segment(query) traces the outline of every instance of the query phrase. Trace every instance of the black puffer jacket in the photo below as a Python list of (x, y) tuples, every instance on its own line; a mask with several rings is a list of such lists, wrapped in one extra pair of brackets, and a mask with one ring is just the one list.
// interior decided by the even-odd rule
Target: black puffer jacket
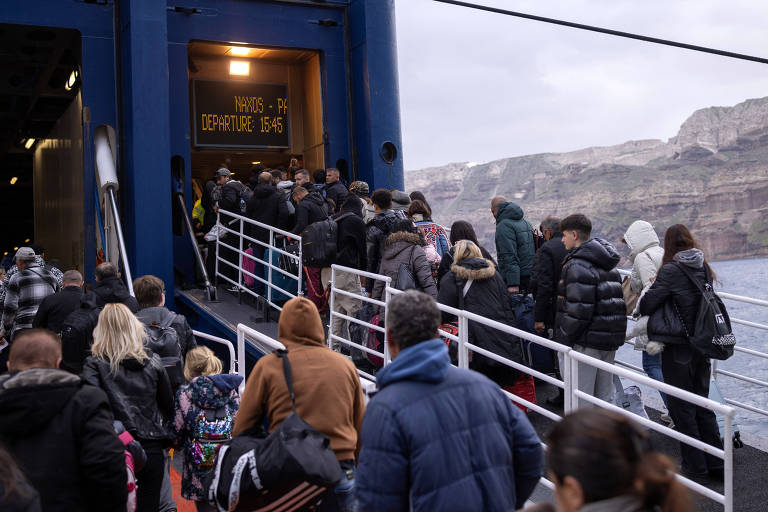
[[(399, 214), (392, 210), (387, 210), (377, 214), (367, 225), (366, 230), (367, 258), (367, 271), (374, 274), (378, 273), (381, 261), (381, 256), (384, 244), (387, 237), (392, 231), (397, 220), (404, 218), (401, 213)], [(374, 280), (367, 280), (366, 289), (371, 290), (374, 285)]]
[[(270, 226), (277, 227), (279, 219), (279, 209), (282, 198), (282, 193), (277, 188), (270, 184), (259, 184), (253, 189), (253, 194), (247, 203), (246, 210), (246, 216), (256, 221)], [(248, 235), (255, 239), (267, 243), (269, 242), (269, 230), (248, 224)]]
[[(463, 309), (510, 326), (514, 326), (515, 317), (506, 284), (492, 261), (484, 258), (471, 258), (452, 265), (450, 272), (442, 278), (437, 302), (459, 309), (463, 304)], [(473, 344), (518, 363), (523, 363), (522, 347), (519, 338), (475, 322), (469, 322), (468, 341)], [(475, 353), (469, 366), (474, 370), (481, 372), (502, 386), (514, 384), (518, 374), (516, 370), (481, 355)], [(469, 278), (474, 279), (462, 301), (460, 297)], [(443, 313), (444, 321), (451, 321), (456, 318)]]
[(621, 258), (611, 244), (603, 239), (593, 238), (574, 249), (566, 256), (561, 273), (561, 277), (558, 287), (558, 308), (555, 333), (557, 341), (568, 346), (579, 345), (589, 348), (608, 351), (617, 349), (624, 343), (627, 321), (620, 274), (615, 268)]
[(312, 223), (327, 219), (329, 213), (326, 202), (320, 193), (316, 191), (311, 191), (301, 200), (296, 208), (296, 224), (291, 231), (295, 234), (300, 235), (304, 229)]
[[(395, 287), (400, 266), (404, 263), (410, 267), (416, 284), (419, 290), (435, 298), (437, 297), (437, 289), (431, 273), (431, 268), (423, 248), (425, 242), (420, 234), (405, 232), (396, 232), (387, 237), (382, 254), (381, 264), (377, 273), (392, 278), (391, 286)], [(376, 280), (372, 292), (372, 298), (383, 301), (385, 284), (383, 280)]]
[[(442, 257), (437, 272), (438, 289), (440, 288), (441, 282), (443, 277), (450, 272), (451, 267), (454, 263), (454, 257), (455, 245), (453, 245), (448, 252), (446, 252)], [(489, 260), (493, 263), (495, 268), (498, 270), (498, 265), (489, 252), (482, 246), (478, 245), (479, 248), (484, 259)]]
[(324, 185), (325, 197), (333, 201), (337, 212), (341, 210), (343, 204), (349, 194), (347, 188), (339, 181)]
[(121, 303), (128, 307), (134, 314), (140, 309), (137, 301), (129, 292), (127, 288), (121, 280), (117, 277), (109, 277), (95, 283), (92, 292), (96, 295), (96, 302), (100, 308), (109, 303)]
[(337, 264), (361, 270), (367, 270), (366, 226), (362, 218), (362, 204), (356, 196), (347, 196), (340, 213), (333, 217), (338, 218), (347, 215), (337, 223), (338, 227), (337, 240)]
[(79, 377), (58, 369), (36, 368), (0, 375), (0, 440), (14, 457), (33, 487), (39, 492), (43, 511), (68, 512), (93, 511), (124, 512), (126, 505), (126, 475), (124, 449), (113, 428), (113, 418), (107, 398), (102, 390), (84, 383)]
[(702, 294), (679, 266), (685, 264), (699, 282), (703, 285), (707, 282), (705, 273), (703, 253), (696, 248), (677, 253), (673, 262), (663, 265), (651, 287), (642, 297), (639, 308), (640, 314), (649, 316), (648, 327), (649, 340), (672, 344), (688, 344), (686, 329), (692, 333)]
[(567, 252), (562, 241), (562, 233), (557, 233), (549, 240), (544, 243), (534, 255), (534, 264), (532, 273), (531, 286), (535, 300), (534, 318), (536, 322), (542, 322), (548, 327), (554, 326), (557, 308), (557, 288), (559, 283), (562, 268)]
[(108, 396), (115, 418), (123, 423), (126, 429), (138, 440), (171, 441), (174, 437), (168, 424), (173, 412), (173, 396), (168, 376), (158, 356), (147, 350), (150, 359), (140, 362), (134, 359), (128, 359), (121, 362), (117, 375), (113, 374), (107, 361), (92, 356), (87, 359), (83, 368), (82, 377), (89, 384), (100, 387)]

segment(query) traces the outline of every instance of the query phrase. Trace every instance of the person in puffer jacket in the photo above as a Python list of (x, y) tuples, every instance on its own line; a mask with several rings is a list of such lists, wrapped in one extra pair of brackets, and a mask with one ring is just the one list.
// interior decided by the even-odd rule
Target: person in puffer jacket
[[(437, 289), (432, 275), (431, 268), (423, 248), (426, 243), (422, 235), (410, 220), (399, 220), (394, 225), (392, 234), (387, 237), (382, 253), (381, 263), (377, 273), (392, 278), (391, 286), (396, 287), (401, 264), (406, 264), (412, 273), (417, 289), (423, 291), (434, 298), (437, 298)], [(384, 296), (385, 282), (381, 280), (376, 280), (372, 292), (372, 299), (383, 300)]]
[(360, 512), (453, 512), (505, 512), (520, 509), (534, 489), (542, 473), (542, 445), (524, 413), (512, 403), (495, 383), (476, 372), (451, 366), (447, 348), (436, 332), (442, 317), (434, 300), (421, 292), (410, 290), (393, 297), (388, 304), (386, 325), (392, 362), (377, 372), (378, 391), (370, 401), (363, 421), (362, 446), (357, 468), (356, 495)]
[(513, 202), (508, 202), (502, 195), (492, 198), (491, 209), (496, 221), (496, 228), (495, 239), (499, 270), (507, 285), (510, 293), (526, 293), (529, 287), (535, 252), (535, 244), (532, 225), (524, 217), (524, 213), (521, 207)]
[[(701, 293), (695, 283), (691, 281), (681, 267), (685, 265), (701, 285), (711, 284), (715, 276), (705, 259), (693, 236), (685, 226), (678, 224), (669, 227), (665, 234), (663, 264), (655, 280), (639, 302), (640, 315), (649, 315), (648, 328), (649, 339), (657, 340), (666, 344), (661, 357), (663, 382), (708, 398), (711, 372), (710, 360), (692, 348), (687, 333), (693, 333), (701, 298)], [(723, 448), (715, 416), (712, 411), (694, 405), (671, 396), (667, 396), (669, 412), (675, 425), (676, 430), (718, 448)], [(723, 461), (681, 442), (683, 473), (697, 481), (703, 482), (708, 476), (722, 478)]]
[[(383, 251), (384, 243), (387, 237), (392, 231), (395, 224), (399, 219), (404, 219), (406, 215), (401, 211), (395, 212), (392, 208), (392, 193), (388, 190), (382, 189), (378, 189), (372, 194), (371, 198), (374, 208), (375, 216), (366, 224), (367, 271), (374, 274), (378, 273)], [(365, 287), (370, 293), (376, 281), (372, 279), (366, 279)]]
[[(626, 310), (621, 284), (621, 277), (616, 267), (621, 257), (610, 243), (600, 238), (590, 238), (592, 228), (591, 221), (583, 214), (573, 214), (560, 221), (564, 245), (569, 252), (564, 261), (558, 288), (558, 303), (555, 333), (556, 341), (571, 347), (577, 351), (612, 364), (617, 350), (624, 343), (627, 323)], [(586, 365), (579, 365), (579, 390), (606, 401), (611, 401), (614, 391), (612, 374)]]
[[(183, 448), (184, 458), (181, 486), (181, 497), (196, 502), (198, 510), (213, 510), (207, 507), (207, 490), (204, 485), (207, 477), (215, 466), (209, 463), (216, 457), (206, 459), (204, 448), (219, 445), (230, 438), (234, 420), (240, 403), (239, 387), (243, 380), (241, 376), (234, 374), (223, 374), (221, 362), (208, 347), (197, 347), (188, 353), (184, 373), (189, 382), (178, 390), (175, 400), (174, 431), (176, 438), (176, 445)], [(200, 435), (198, 430), (213, 423), (205, 419), (206, 411), (213, 416), (215, 424), (220, 427), (212, 435), (220, 436), (219, 443), (210, 441), (211, 434)], [(216, 419), (216, 411), (220, 411), (220, 418)]]
[[(445, 305), (469, 311), (510, 326), (515, 327), (515, 317), (510, 295), (503, 280), (492, 261), (483, 258), (479, 247), (469, 240), (461, 240), (455, 244), (454, 255), (454, 262), (449, 273), (444, 276), (440, 284), (438, 302)], [(518, 363), (523, 363), (523, 355), (520, 340), (516, 337), (475, 322), (469, 322), (468, 342)], [(512, 386), (519, 375), (518, 371), (479, 354), (474, 354), (470, 363), (470, 368), (481, 373), (501, 386)], [(455, 317), (443, 313), (444, 322), (452, 321)]]
[[(660, 245), (658, 237), (652, 225), (644, 220), (637, 220), (631, 224), (625, 233), (622, 240), (630, 250), (629, 259), (633, 264), (630, 278), (630, 286), (633, 292), (639, 293), (650, 286), (662, 264), (664, 252)], [(638, 321), (638, 329), (633, 329), (632, 334), (637, 338), (636, 347), (640, 345), (643, 350), (642, 355), (642, 368), (648, 376), (658, 381), (663, 382), (661, 367), (661, 357), (659, 353), (651, 354), (646, 350), (648, 344), (647, 331), (647, 319)], [(666, 407), (666, 394), (660, 393), (662, 399)], [(643, 348), (641, 340), (646, 340)], [(646, 329), (641, 328), (645, 325)]]

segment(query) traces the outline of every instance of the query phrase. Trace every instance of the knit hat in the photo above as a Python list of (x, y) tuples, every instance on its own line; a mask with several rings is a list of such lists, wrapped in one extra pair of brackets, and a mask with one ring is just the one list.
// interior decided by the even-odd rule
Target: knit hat
[(19, 260), (23, 262), (29, 262), (35, 260), (35, 252), (32, 248), (28, 247), (20, 247), (16, 253), (14, 259)]
[(363, 181), (353, 181), (349, 186), (349, 191), (354, 194), (361, 197), (367, 197), (369, 194), (369, 187), (367, 183)]

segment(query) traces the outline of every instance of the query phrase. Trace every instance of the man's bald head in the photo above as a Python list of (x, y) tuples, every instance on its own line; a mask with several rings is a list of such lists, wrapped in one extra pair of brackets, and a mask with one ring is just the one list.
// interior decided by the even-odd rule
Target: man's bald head
[(491, 203), (491, 210), (494, 217), (497, 215), (498, 207), (503, 203), (507, 202), (507, 199), (503, 196), (496, 196), (492, 198)]
[(272, 181), (273, 177), (271, 173), (265, 171), (265, 172), (260, 173), (258, 177), (258, 184), (270, 184)]
[(54, 333), (46, 329), (37, 329), (24, 330), (15, 337), (10, 349), (8, 368), (12, 371), (19, 371), (34, 368), (58, 368), (62, 357), (61, 341)]

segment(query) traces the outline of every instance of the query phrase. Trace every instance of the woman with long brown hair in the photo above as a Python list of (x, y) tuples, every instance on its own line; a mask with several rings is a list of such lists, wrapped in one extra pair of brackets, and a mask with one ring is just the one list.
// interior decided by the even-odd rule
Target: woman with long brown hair
[[(624, 416), (614, 412), (589, 407), (570, 414), (554, 426), (549, 436), (547, 456), (548, 476), (555, 484), (555, 496), (559, 512), (647, 512), (691, 512), (692, 508), (687, 490), (676, 480), (673, 462), (666, 457), (651, 450), (647, 433)], [(542, 504), (524, 510), (545, 512), (555, 510), (550, 504)]]
[[(643, 296), (639, 305), (640, 315), (649, 315), (648, 328), (648, 339), (664, 343), (665, 347), (662, 353), (662, 371), (664, 382), (704, 397), (708, 397), (711, 369), (710, 360), (695, 350), (689, 342), (689, 333), (693, 333), (700, 302), (702, 296), (698, 286), (689, 278), (688, 273), (703, 286), (711, 286), (715, 276), (693, 236), (686, 226), (677, 224), (668, 228), (665, 234), (662, 266), (650, 289)], [(678, 431), (718, 448), (723, 448), (714, 412), (668, 395), (667, 399), (669, 412)], [(708, 477), (721, 478), (723, 470), (723, 460), (681, 442), (682, 471), (685, 475), (699, 482), (705, 482)]]

